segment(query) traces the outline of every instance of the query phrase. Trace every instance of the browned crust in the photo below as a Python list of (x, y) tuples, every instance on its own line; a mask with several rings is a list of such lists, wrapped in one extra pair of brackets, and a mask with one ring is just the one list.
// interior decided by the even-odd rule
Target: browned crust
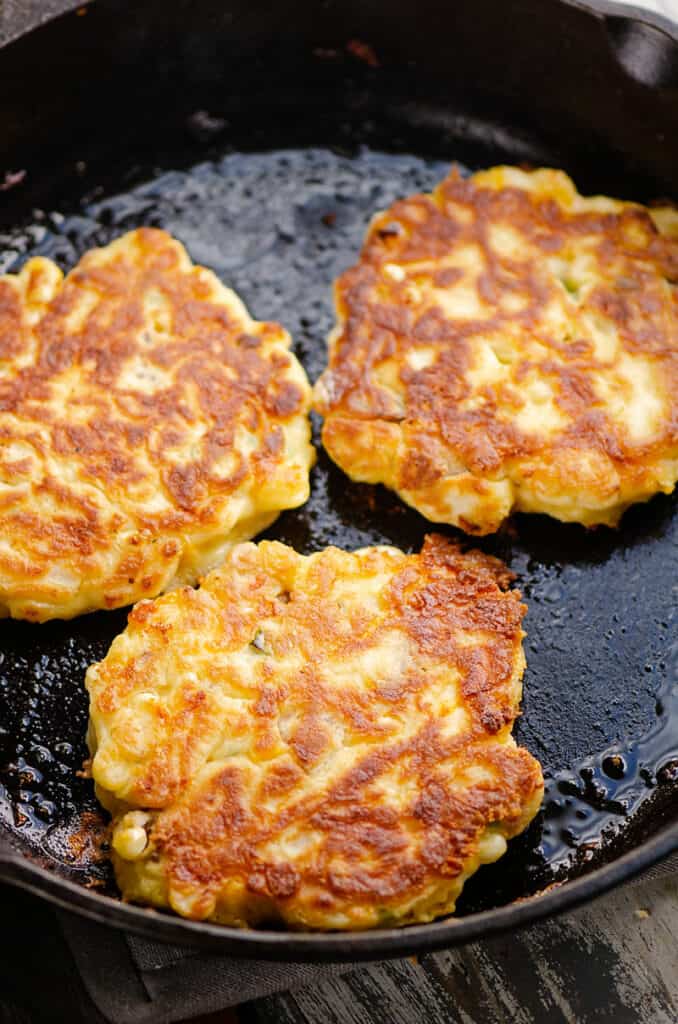
[[(354, 478), (389, 484), (428, 516), (481, 533), (497, 527), (512, 505), (540, 505), (556, 516), (558, 495), (581, 486), (592, 510), (560, 517), (612, 523), (626, 504), (660, 490), (670, 490), (678, 473), (678, 215), (671, 231), (662, 231), (649, 211), (633, 203), (582, 199), (562, 172), (540, 171), (523, 177), (521, 187), (508, 183), (512, 169), (496, 168), (464, 180), (455, 169), (430, 195), (417, 195), (397, 202), (374, 218), (357, 263), (338, 278), (335, 294), (339, 324), (331, 339), (329, 366), (316, 391), (316, 407), (324, 416), (323, 442), (334, 459)], [(651, 368), (656, 393), (664, 405), (658, 425), (636, 440), (621, 415), (613, 417), (593, 382), (597, 372), (611, 381), (623, 353)], [(462, 522), (441, 504), (436, 489), (452, 474), (472, 476), (475, 487), (509, 479), (515, 492), (477, 521)], [(518, 426), (526, 379), (537, 373), (552, 391), (561, 426), (551, 434)], [(511, 363), (498, 383), (474, 386), (471, 379), (479, 345), (488, 338)], [(442, 298), (467, 285), (474, 297), (473, 313), (454, 315)], [(596, 353), (591, 323), (614, 334), (616, 351), (609, 359)], [(520, 238), (522, 252), (502, 252), (491, 232), (507, 226)], [(435, 359), (422, 369), (408, 365), (408, 355), (426, 347), (434, 349)], [(585, 256), (589, 282), (568, 281), (568, 270)], [(478, 253), (478, 267), (448, 266), (463, 250)], [(612, 385), (621, 401), (631, 400), (617, 377)], [(386, 387), (381, 374), (387, 364), (398, 368)], [(389, 276), (389, 264), (403, 271), (397, 280)], [(388, 454), (370, 455), (381, 446)]]
[[(44, 259), (31, 260), (19, 275), (0, 278), (0, 371), (0, 505), (0, 529), (13, 545), (0, 548), (0, 598), (14, 614), (40, 618), (86, 610), (77, 594), (78, 587), (97, 584), (95, 603), (108, 608), (157, 593), (175, 573), (193, 536), (227, 535), (237, 517), (233, 500), (279, 483), (282, 505), (267, 495), (263, 511), (274, 512), (305, 498), (304, 472), (311, 460), (307, 438), (294, 454), (295, 464), (286, 480), (284, 462), (291, 457), (285, 429), (307, 413), (307, 381), (289, 349), (289, 338), (278, 324), (253, 322), (240, 302), (210, 272), (192, 265), (182, 246), (163, 231), (142, 228), (104, 249), (89, 252), (63, 281), (55, 265)], [(49, 572), (56, 565), (75, 577), (71, 593), (50, 582)], [(256, 439), (251, 452), (239, 448), (239, 430)], [(135, 380), (135, 359), (141, 363)]]
[[(119, 816), (129, 807), (153, 808), (150, 853), (172, 906), (191, 916), (246, 921), (272, 918), (313, 927), (364, 927), (378, 923), (386, 912), (405, 922), (413, 904), (439, 901), (423, 917), (451, 911), (466, 872), (476, 870), (482, 836), (493, 823), (507, 837), (526, 826), (540, 804), (542, 780), (539, 764), (509, 738), (518, 711), (523, 667), (521, 620), (525, 610), (516, 591), (505, 590), (511, 578), (505, 566), (480, 552), (465, 553), (441, 536), (431, 536), (419, 556), (374, 548), (351, 554), (330, 549), (306, 559), (277, 543), (236, 549), (220, 571), (207, 578), (198, 592), (179, 592), (137, 607), (130, 617), (129, 641), (117, 640), (107, 659), (88, 673), (93, 721), (104, 722), (107, 737), (135, 691), (168, 685), (162, 667), (167, 650), (202, 682), (181, 682), (156, 710), (161, 731), (116, 798), (123, 800)], [(338, 683), (333, 673), (376, 648), (394, 633), (407, 645), (407, 657)], [(241, 650), (261, 628), (270, 648), (244, 680), (228, 662), (228, 652)], [(218, 693), (240, 694), (250, 691), (249, 710), (226, 721), (218, 708)], [(100, 729), (93, 775), (104, 789), (114, 750)], [(375, 574), (382, 580), (377, 594), (349, 603), (342, 582), (368, 580)], [(117, 857), (116, 868), (124, 893), (143, 900), (136, 867)], [(312, 836), (312, 851), (283, 855), (280, 838), (291, 833)], [(205, 758), (207, 750), (246, 735), (242, 756)], [(210, 669), (210, 650), (219, 650), (221, 670)], [(450, 732), (451, 707), (464, 716)], [(286, 658), (302, 657), (289, 669)]]

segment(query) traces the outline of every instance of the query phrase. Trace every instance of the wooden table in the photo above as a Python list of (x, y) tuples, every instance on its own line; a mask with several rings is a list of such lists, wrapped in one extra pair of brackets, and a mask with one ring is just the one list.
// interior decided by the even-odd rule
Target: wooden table
[(328, 982), (314, 991), (306, 990), (265, 999), (244, 1007), (238, 1020), (245, 1024), (379, 1024), (386, 1021), (407, 1024), (632, 1024), (675, 1024), (678, 1019), (678, 876), (666, 880), (626, 887), (576, 912), (508, 936), (424, 957), (418, 962), (402, 960), (369, 967)]
[[(209, 1024), (417, 1024), (605, 1024), (675, 1024), (678, 1020), (678, 875), (650, 882), (644, 881), (614, 892), (581, 910), (508, 936), (421, 958), (395, 961), (359, 969), (311, 989), (266, 998), (209, 1018)], [(0, 0), (0, 38), (15, 26), (33, 24), (78, 4), (65, 0)], [(21, 1009), (0, 991), (0, 1024), (34, 1024), (36, 1016)], [(648, 0), (643, 4), (678, 19), (678, 0)]]

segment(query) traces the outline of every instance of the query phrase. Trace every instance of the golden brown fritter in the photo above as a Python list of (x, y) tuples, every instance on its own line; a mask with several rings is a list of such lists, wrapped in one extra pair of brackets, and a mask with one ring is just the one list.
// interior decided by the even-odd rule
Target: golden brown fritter
[(32, 258), (18, 275), (0, 277), (0, 614), (38, 621), (120, 606), (160, 593), (174, 581), (191, 583), (220, 562), (227, 548), (267, 527), (282, 509), (302, 504), (308, 496), (308, 473), (313, 459), (307, 414), (311, 392), (303, 370), (289, 350), (290, 338), (278, 324), (253, 322), (238, 297), (205, 268), (193, 266), (183, 247), (162, 230), (139, 229), (84, 257), (65, 279), (52, 261)]
[(468, 875), (504, 854), (507, 839), (524, 829), (540, 807), (543, 785), (539, 763), (510, 736), (520, 703), (523, 666), (521, 619), (525, 610), (503, 564), (478, 552), (463, 553), (443, 537), (429, 537), (420, 555), (407, 555), (391, 547), (373, 547), (350, 553), (332, 547), (305, 558), (275, 541), (237, 546), (197, 590), (182, 589), (136, 606), (105, 659), (88, 670), (92, 771), (99, 797), (113, 815), (113, 859), (117, 879), (125, 899), (171, 908), (185, 916), (242, 926), (278, 920), (296, 928), (345, 929), (425, 921), (451, 912)]
[(338, 325), (330, 337), (329, 366), (314, 390), (316, 407), (324, 415), (323, 442), (331, 457), (356, 481), (386, 484), (430, 520), (454, 524), (479, 535), (495, 530), (513, 509), (546, 513), (564, 521), (615, 525), (627, 505), (673, 489), (678, 473), (678, 211), (579, 195), (570, 179), (561, 171), (497, 167), (463, 180), (455, 170), (432, 193), (401, 200), (373, 219), (358, 263), (339, 278), (335, 291)]

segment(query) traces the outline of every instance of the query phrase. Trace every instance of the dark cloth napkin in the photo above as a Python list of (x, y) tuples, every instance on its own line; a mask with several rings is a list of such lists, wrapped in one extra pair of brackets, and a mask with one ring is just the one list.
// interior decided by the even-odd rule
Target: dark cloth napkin
[(88, 995), (105, 1021), (117, 1024), (165, 1024), (219, 1011), (234, 1005), (277, 992), (311, 985), (350, 970), (353, 964), (296, 964), (235, 959), (231, 957), (205, 954), (196, 950), (157, 943), (135, 937), (65, 912), (58, 912), (59, 924)]

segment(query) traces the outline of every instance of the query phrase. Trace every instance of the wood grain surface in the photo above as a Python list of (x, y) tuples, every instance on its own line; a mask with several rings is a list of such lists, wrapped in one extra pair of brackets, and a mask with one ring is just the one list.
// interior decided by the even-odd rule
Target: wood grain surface
[(375, 1024), (384, 1020), (412, 1024), (584, 1024), (613, 1021), (617, 1024), (674, 1024), (678, 1019), (678, 878), (630, 886), (572, 914), (508, 936), (425, 957), (418, 962), (403, 960), (359, 970), (309, 990), (268, 998), (241, 1009), (240, 1021), (251, 1024)]
[[(379, 1024), (392, 1021), (407, 1024), (547, 1024), (676, 1024), (678, 1014), (678, 876), (642, 882), (614, 892), (573, 913), (508, 936), (413, 960), (400, 960), (358, 969), (316, 987), (267, 998), (201, 1020), (200, 1024)], [(20, 27), (38, 23), (58, 12), (79, 6), (67, 0), (1, 0), (0, 5), (0, 40), (12, 37)], [(12, 993), (2, 992), (0, 996), (0, 1024), (30, 1024), (61, 1019), (57, 1007), (45, 1007), (44, 1012), (19, 1008)], [(648, 0), (644, 5), (678, 20), (678, 0)]]

